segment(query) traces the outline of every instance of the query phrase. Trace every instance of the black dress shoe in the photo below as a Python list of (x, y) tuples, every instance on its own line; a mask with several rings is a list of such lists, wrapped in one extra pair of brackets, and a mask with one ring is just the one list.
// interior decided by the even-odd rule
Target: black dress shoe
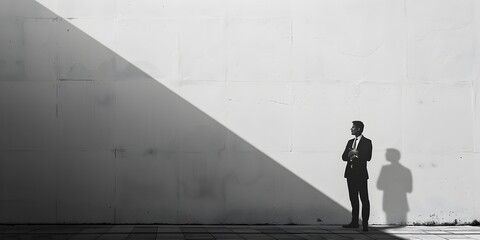
[(350, 223), (351, 224), (343, 225), (341, 226), (344, 228), (357, 228), (360, 226), (358, 224)]

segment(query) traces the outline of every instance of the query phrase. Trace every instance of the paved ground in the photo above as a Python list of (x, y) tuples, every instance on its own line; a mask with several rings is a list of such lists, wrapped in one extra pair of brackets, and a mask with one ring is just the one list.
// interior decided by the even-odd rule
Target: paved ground
[(480, 240), (480, 227), (468, 226), (437, 226), (433, 227), (425, 226), (392, 227), (384, 226), (371, 227), (370, 232), (366, 233), (359, 230), (344, 229), (340, 226), (330, 225), (280, 225), (276, 226), (264, 225), (151, 225), (0, 225), (0, 239), (50, 239), (59, 240), (63, 239), (76, 240), (84, 240), (88, 239), (103, 240), (125, 239), (146, 240), (153, 240), (166, 239), (170, 240), (191, 239), (200, 239), (204, 240), (211, 239), (236, 240), (240, 239), (247, 240), (265, 240), (277, 239), (284, 240), (291, 239), (295, 240), (326, 239), (338, 240), (355, 239), (426, 239), (430, 240), (443, 239), (475, 239)]

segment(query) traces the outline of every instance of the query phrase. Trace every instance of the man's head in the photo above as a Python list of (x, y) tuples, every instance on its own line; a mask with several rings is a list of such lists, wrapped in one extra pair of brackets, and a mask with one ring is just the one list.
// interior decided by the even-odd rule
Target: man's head
[(351, 130), (351, 134), (357, 136), (361, 135), (362, 134), (364, 129), (364, 125), (363, 122), (359, 121), (354, 121), (352, 122), (353, 124)]
[(400, 159), (401, 155), (400, 151), (399, 151), (396, 149), (388, 148), (390, 149), (386, 149), (386, 160), (393, 163), (398, 163)]

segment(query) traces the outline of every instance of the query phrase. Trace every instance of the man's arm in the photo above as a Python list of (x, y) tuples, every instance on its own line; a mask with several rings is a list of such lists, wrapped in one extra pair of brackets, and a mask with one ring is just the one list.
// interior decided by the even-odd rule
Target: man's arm
[(344, 151), (342, 155), (342, 160), (345, 161), (349, 161), (350, 159), (349, 153), (350, 151), (350, 141), (347, 141), (347, 144)]
[(371, 140), (368, 139), (364, 145), (361, 149), (357, 149), (359, 150), (358, 156), (358, 160), (359, 159), (363, 161), (370, 161), (372, 156), (372, 149), (373, 149)]

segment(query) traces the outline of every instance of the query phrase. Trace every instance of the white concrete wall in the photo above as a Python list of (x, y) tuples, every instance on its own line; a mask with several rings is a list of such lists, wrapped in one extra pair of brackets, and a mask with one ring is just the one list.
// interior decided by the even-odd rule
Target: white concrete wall
[[(343, 223), (349, 221), (349, 201), (340, 156), (347, 141), (352, 120), (363, 120), (366, 126), (365, 133), (374, 143), (374, 156), (369, 165), (370, 175), (371, 223), (441, 223), (458, 221), (464, 223), (480, 218), (480, 193), (476, 184), (480, 167), (480, 84), (480, 3), (473, 0), (341, 0), (251, 0), (161, 0), (0, 0), (0, 223), (96, 223)], [(397, 165), (387, 162), (396, 157), (395, 149), (401, 154)]]

